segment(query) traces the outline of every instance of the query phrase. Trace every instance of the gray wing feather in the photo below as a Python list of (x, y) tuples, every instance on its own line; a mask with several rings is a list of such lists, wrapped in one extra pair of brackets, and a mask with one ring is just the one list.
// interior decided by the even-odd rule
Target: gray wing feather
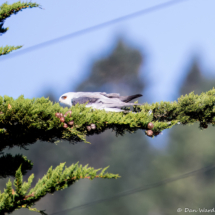
[(97, 102), (99, 99), (99, 98), (84, 97), (80, 97), (78, 98), (73, 98), (72, 101), (72, 105), (76, 105), (77, 103), (82, 104), (84, 104), (88, 102), (88, 104), (92, 104)]
[(104, 103), (100, 102), (102, 103), (87, 104), (87, 107), (92, 107), (100, 109), (109, 108), (119, 108), (129, 106), (137, 105), (141, 105), (142, 104), (132, 103), (122, 103), (124, 102), (120, 103), (111, 103), (113, 104), (109, 103)]
[(140, 105), (142, 104), (132, 103), (119, 103), (117, 104), (105, 104), (105, 107), (114, 108), (119, 108), (127, 106)]
[(116, 93), (112, 93), (108, 94), (104, 92), (100, 94), (102, 95), (109, 98), (119, 98), (120, 96), (120, 94)]

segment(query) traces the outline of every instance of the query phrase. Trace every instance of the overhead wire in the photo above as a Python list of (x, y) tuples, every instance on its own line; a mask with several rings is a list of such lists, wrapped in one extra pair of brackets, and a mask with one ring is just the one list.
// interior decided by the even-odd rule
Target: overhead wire
[(62, 213), (67, 212), (73, 211), (85, 208), (96, 204), (115, 199), (125, 196), (131, 195), (136, 193), (152, 189), (170, 183), (183, 179), (193, 176), (197, 174), (207, 172), (215, 169), (215, 165), (210, 165), (205, 167), (186, 173), (176, 177), (169, 178), (147, 185), (134, 189), (128, 190), (112, 196), (110, 197), (105, 198), (93, 201), (77, 206), (64, 210), (50, 214), (48, 215), (54, 215)]
[(1, 56), (0, 61), (12, 58), (29, 52), (42, 48), (61, 42), (69, 39), (75, 37), (94, 31), (120, 22), (123, 21), (130, 19), (146, 14), (162, 9), (190, 0), (171, 0), (164, 3), (159, 4), (133, 13), (113, 19), (109, 21), (98, 24), (81, 30), (73, 32), (63, 36), (47, 41), (28, 47), (29, 48), (20, 49), (7, 55)]

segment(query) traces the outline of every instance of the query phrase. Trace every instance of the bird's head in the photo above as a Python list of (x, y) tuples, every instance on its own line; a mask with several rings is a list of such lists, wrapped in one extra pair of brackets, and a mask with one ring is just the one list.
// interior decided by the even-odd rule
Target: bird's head
[(69, 106), (72, 106), (72, 103), (73, 93), (71, 92), (67, 93), (66, 93), (60, 96), (59, 101), (61, 103), (65, 104)]

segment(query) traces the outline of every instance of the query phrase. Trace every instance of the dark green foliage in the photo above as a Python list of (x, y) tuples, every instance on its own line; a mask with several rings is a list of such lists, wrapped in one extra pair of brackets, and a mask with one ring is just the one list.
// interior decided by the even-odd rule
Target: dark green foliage
[(22, 164), (22, 173), (23, 175), (26, 174), (27, 170), (31, 170), (33, 166), (32, 162), (25, 157), (26, 156), (21, 155), (17, 154), (19, 155), (12, 156), (11, 154), (7, 154), (0, 157), (0, 178), (4, 178), (10, 176), (15, 176), (15, 173), (19, 166)]
[[(22, 96), (15, 100), (9, 96), (0, 97), (0, 126), (1, 130), (0, 137), (2, 142), (1, 147), (1, 151), (4, 147), (17, 145), (24, 146), (22, 145), (36, 142), (38, 139), (46, 141), (54, 142), (58, 139), (66, 139), (74, 142), (85, 141), (85, 135), (91, 135), (95, 133), (100, 133), (107, 129), (111, 128), (116, 131), (117, 134), (122, 134), (126, 131), (132, 132), (140, 128), (144, 129), (152, 119), (152, 115), (148, 113), (151, 107), (149, 104), (142, 107), (142, 111), (135, 113), (130, 112), (126, 114), (122, 113), (105, 112), (104, 110), (92, 110), (82, 105), (77, 105), (70, 108), (72, 111), (72, 115), (65, 117), (65, 122), (74, 121), (74, 125), (73, 128), (63, 128), (63, 123), (60, 122), (59, 118), (55, 117), (55, 113), (58, 112), (65, 113), (69, 108), (62, 108), (58, 103), (54, 104), (48, 99), (43, 98), (35, 99), (26, 99)], [(166, 123), (163, 123), (163, 128), (159, 122), (155, 122), (154, 130), (158, 129), (171, 127), (175, 122), (171, 126)], [(86, 126), (92, 123), (96, 124), (97, 129), (89, 132), (87, 131)]]
[[(34, 99), (25, 99), (22, 95), (16, 100), (10, 97), (5, 96), (0, 98), (0, 126), (1, 130), (0, 137), (2, 141), (1, 150), (7, 146), (22, 145), (36, 142), (38, 139), (46, 141), (54, 142), (58, 139), (62, 140), (64, 139), (75, 142), (86, 141), (85, 135), (91, 135), (100, 133), (107, 129), (111, 128), (116, 131), (116, 134), (123, 135), (125, 131), (132, 132), (138, 129), (147, 129), (147, 124), (152, 121), (154, 125), (153, 131), (161, 131), (171, 127), (177, 123), (188, 124), (200, 121), (200, 124), (204, 123), (208, 124), (209, 123), (215, 124), (215, 110), (214, 106), (215, 102), (215, 88), (205, 93), (200, 94), (202, 95), (196, 95), (193, 93), (180, 97), (177, 102), (167, 102), (155, 103), (151, 105), (145, 104), (136, 108), (134, 112), (124, 113), (106, 112), (103, 110), (92, 110), (82, 105), (77, 105), (70, 108), (72, 111), (72, 115), (65, 116), (65, 122), (74, 121), (74, 127), (63, 128), (63, 123), (60, 122), (59, 118), (55, 117), (55, 113), (58, 112), (65, 113), (69, 108), (62, 108), (58, 103), (54, 104), (48, 99), (44, 98)], [(88, 132), (86, 126), (92, 123), (95, 124), (97, 129), (89, 131)], [(151, 109), (152, 114), (149, 113)]]
[(96, 173), (102, 169), (95, 169), (91, 167), (86, 166), (78, 165), (78, 163), (72, 165), (68, 167), (64, 167), (66, 163), (62, 163), (53, 170), (51, 166), (45, 176), (41, 179), (39, 179), (38, 183), (28, 192), (31, 186), (34, 177), (33, 173), (28, 179), (28, 182), (23, 182), (21, 169), (21, 165), (16, 172), (15, 178), (14, 182), (15, 190), (12, 188), (12, 184), (10, 180), (7, 183), (3, 193), (0, 193), (0, 213), (6, 212), (9, 213), (13, 211), (18, 208), (28, 208), (33, 211), (39, 212), (42, 214), (46, 214), (42, 211), (30, 207), (34, 204), (48, 193), (53, 193), (56, 191), (64, 189), (71, 185), (80, 179), (89, 179), (91, 180), (95, 178), (106, 178), (108, 179), (120, 177), (116, 174), (113, 174), (105, 172), (108, 167), (104, 168), (99, 174)]
[(201, 93), (201, 95), (196, 95), (192, 92), (189, 94), (184, 96), (182, 95), (178, 100), (178, 102), (164, 102), (153, 104), (152, 103), (152, 108), (154, 115), (154, 119), (152, 120), (159, 119), (159, 121), (167, 121), (176, 120), (183, 124), (187, 124), (192, 123), (199, 121), (200, 121), (201, 124), (202, 122), (215, 124), (214, 118), (215, 116), (215, 107), (214, 109), (215, 101), (215, 90), (213, 87), (213, 89), (205, 93)]

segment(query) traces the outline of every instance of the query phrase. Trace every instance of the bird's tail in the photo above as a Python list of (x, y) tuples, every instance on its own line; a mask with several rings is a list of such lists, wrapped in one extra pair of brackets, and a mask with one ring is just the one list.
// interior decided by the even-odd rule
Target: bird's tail
[(119, 98), (122, 102), (126, 102), (126, 103), (134, 99), (142, 96), (141, 94), (134, 94), (136, 95), (126, 96), (120, 96), (120, 98)]

